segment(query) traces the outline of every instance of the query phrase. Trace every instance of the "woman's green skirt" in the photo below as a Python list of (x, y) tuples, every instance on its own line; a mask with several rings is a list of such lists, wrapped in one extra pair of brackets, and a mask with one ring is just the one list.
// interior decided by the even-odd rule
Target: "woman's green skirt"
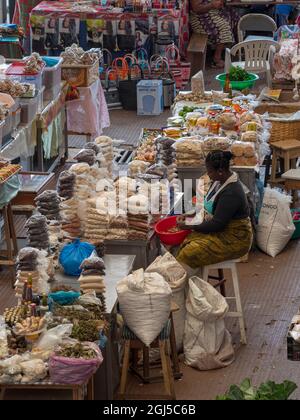
[(178, 253), (177, 257), (178, 262), (188, 265), (190, 267), (195, 269), (203, 266), (210, 265), (229, 260), (240, 258), (246, 255), (249, 251), (252, 244), (253, 236), (251, 223), (249, 218), (245, 219), (237, 220), (232, 220), (228, 225), (224, 231), (216, 233), (208, 234), (199, 233), (195, 232), (190, 234), (183, 243)]

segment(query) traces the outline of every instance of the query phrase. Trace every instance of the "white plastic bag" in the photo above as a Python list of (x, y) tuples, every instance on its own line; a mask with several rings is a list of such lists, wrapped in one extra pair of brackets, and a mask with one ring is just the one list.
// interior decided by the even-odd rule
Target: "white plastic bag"
[(56, 346), (60, 345), (63, 339), (70, 336), (72, 332), (73, 326), (73, 324), (63, 324), (44, 332), (37, 342), (34, 347), (36, 349), (50, 352), (54, 350)]
[(8, 356), (9, 351), (8, 346), (7, 336), (6, 325), (3, 317), (1, 315), (0, 317), (0, 359), (5, 357)]
[(120, 305), (120, 310), (124, 318), (126, 324), (135, 335), (147, 346), (148, 346), (155, 340), (162, 330), (166, 323), (169, 317), (171, 308), (171, 298), (172, 292), (170, 287), (161, 275), (154, 273), (144, 273), (143, 268), (134, 272), (130, 275), (119, 282), (117, 286), (117, 292)]
[(207, 370), (225, 367), (231, 364), (234, 360), (234, 352), (231, 341), (231, 337), (225, 326), (224, 318), (228, 310), (228, 305), (224, 297), (213, 287), (208, 283), (196, 277), (192, 277), (189, 281), (189, 291), (186, 306), (187, 313), (186, 318), (184, 340), (184, 352), (186, 364), (200, 370)]
[(290, 240), (295, 230), (295, 227), (292, 218), (290, 207), (291, 197), (276, 190), (268, 188), (266, 188), (257, 228), (257, 243), (260, 249), (267, 254), (273, 257), (275, 257), (283, 250)]

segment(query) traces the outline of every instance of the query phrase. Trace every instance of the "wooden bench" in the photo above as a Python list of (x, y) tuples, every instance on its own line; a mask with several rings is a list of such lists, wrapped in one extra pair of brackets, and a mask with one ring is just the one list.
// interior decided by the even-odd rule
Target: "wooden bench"
[(206, 57), (208, 38), (208, 36), (204, 34), (199, 34), (193, 33), (190, 40), (188, 48), (188, 61), (191, 62), (191, 77), (193, 76), (201, 70), (205, 70)]

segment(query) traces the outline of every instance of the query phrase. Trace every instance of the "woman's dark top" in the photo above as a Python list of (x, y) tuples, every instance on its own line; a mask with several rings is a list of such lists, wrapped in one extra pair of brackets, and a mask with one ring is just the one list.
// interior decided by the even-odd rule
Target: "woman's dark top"
[(212, 220), (204, 222), (197, 226), (193, 226), (193, 230), (206, 234), (219, 232), (224, 230), (231, 220), (240, 220), (249, 217), (250, 213), (247, 198), (242, 185), (239, 181), (230, 184), (223, 189), (217, 196), (213, 205), (213, 216)]

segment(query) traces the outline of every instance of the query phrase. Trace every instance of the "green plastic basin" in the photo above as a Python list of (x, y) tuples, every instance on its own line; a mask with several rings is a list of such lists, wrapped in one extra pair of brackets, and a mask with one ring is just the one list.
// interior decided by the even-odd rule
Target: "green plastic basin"
[[(241, 91), (245, 89), (252, 89), (255, 83), (259, 78), (258, 74), (250, 73), (251, 79), (244, 81), (231, 81), (232, 89)], [(225, 84), (226, 78), (226, 73), (224, 73), (216, 76), (216, 80), (218, 80), (221, 85), (223, 89)]]

